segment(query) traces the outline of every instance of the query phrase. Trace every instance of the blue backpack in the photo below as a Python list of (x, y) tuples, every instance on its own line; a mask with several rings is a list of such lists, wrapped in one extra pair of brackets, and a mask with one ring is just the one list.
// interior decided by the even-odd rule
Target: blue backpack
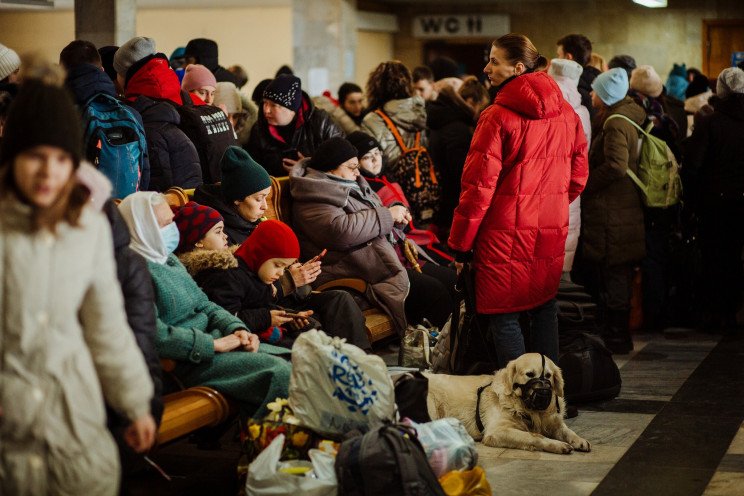
[(139, 190), (140, 181), (143, 170), (147, 147), (144, 128), (132, 109), (114, 97), (106, 94), (98, 94), (91, 98), (83, 108), (84, 138), (86, 158), (110, 180), (113, 186), (112, 197), (123, 198)]

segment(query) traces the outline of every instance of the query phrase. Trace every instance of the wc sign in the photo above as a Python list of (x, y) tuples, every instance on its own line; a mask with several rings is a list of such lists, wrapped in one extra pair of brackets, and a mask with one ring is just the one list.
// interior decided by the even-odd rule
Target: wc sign
[(509, 33), (510, 29), (509, 17), (505, 15), (432, 15), (428, 16), (416, 16), (413, 20), (413, 36), (419, 38), (442, 38), (465, 37), (497, 37)]

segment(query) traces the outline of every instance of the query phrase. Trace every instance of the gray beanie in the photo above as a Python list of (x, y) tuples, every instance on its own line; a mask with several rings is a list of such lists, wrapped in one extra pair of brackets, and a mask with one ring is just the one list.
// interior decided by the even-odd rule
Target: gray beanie
[(21, 62), (17, 53), (13, 50), (1, 44), (0, 45), (0, 80), (5, 79), (19, 68)]
[(744, 71), (737, 67), (731, 67), (723, 70), (718, 77), (717, 82), (716, 93), (718, 97), (723, 98), (733, 93), (744, 93)]
[(115, 53), (113, 61), (113, 66), (118, 74), (125, 76), (131, 66), (140, 60), (156, 53), (155, 44), (155, 40), (147, 37), (135, 37), (123, 44)]

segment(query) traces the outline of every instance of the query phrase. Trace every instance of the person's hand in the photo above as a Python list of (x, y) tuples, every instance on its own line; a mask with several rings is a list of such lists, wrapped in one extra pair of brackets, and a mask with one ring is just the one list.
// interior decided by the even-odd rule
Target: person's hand
[(235, 334), (230, 334), (230, 335), (220, 338), (214, 340), (214, 351), (217, 353), (229, 352), (241, 346), (241, 342), (240, 338)]
[(303, 328), (308, 325), (309, 325), (310, 321), (309, 322), (308, 317), (312, 316), (314, 312), (311, 310), (306, 310), (308, 311), (297, 312), (298, 317), (294, 318), (292, 324), (296, 330)]
[(289, 158), (283, 158), (282, 161), (282, 165), (284, 169), (288, 172), (301, 160), (305, 158), (306, 158), (302, 153), (298, 151), (297, 154), (298, 154), (298, 158), (297, 160), (293, 160)]
[(252, 352), (257, 351), (259, 341), (258, 336), (252, 333), (245, 329), (239, 329), (234, 331), (233, 335), (237, 336), (240, 340), (240, 348), (245, 351)]
[(315, 281), (321, 272), (321, 260), (304, 264), (295, 263), (289, 267), (289, 271), (295, 285), (298, 288), (305, 285), (310, 284)]
[(138, 453), (142, 453), (150, 449), (155, 441), (156, 429), (156, 424), (151, 414), (147, 413), (134, 421), (127, 427), (123, 434), (124, 440), (128, 446)]
[(454, 264), (456, 271), (457, 275), (459, 275), (463, 269), (464, 267), (464, 263), (460, 262), (454, 262)]
[(401, 205), (395, 205), (388, 208), (395, 223), (398, 224), (403, 224), (408, 222), (411, 218), (410, 214), (408, 210), (405, 206)]
[(270, 310), (271, 318), (271, 327), (278, 327), (283, 325), (293, 320), (291, 317), (285, 317), (286, 311), (282, 310)]

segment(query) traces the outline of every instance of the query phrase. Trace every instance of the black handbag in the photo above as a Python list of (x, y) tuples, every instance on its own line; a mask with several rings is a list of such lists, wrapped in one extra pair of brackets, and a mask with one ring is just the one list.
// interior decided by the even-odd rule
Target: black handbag
[(622, 382), (619, 370), (612, 357), (611, 351), (607, 349), (600, 337), (587, 333), (580, 333), (564, 346), (562, 342), (558, 364), (562, 371), (564, 382), (564, 396), (567, 402), (573, 404), (613, 399), (619, 394)]

